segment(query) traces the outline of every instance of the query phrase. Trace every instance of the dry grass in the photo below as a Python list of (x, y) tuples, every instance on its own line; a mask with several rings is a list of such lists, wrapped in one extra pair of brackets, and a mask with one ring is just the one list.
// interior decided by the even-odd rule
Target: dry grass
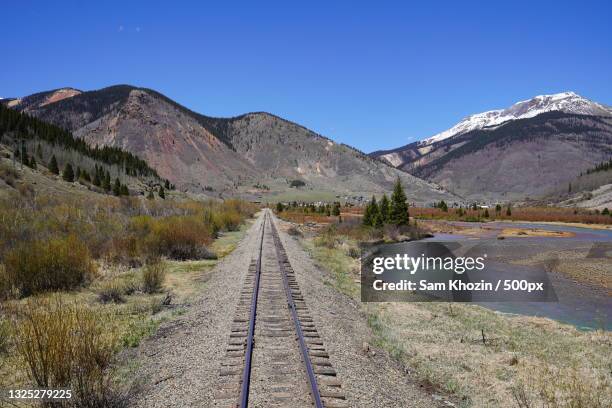
[[(528, 408), (604, 408), (612, 405), (612, 378), (609, 359), (612, 341), (610, 332), (601, 330), (584, 332), (548, 319), (527, 317), (509, 317), (476, 305), (437, 303), (378, 303), (362, 305), (375, 335), (374, 344), (386, 350), (400, 362), (410, 367), (420, 380), (441, 390), (458, 396), (465, 407)], [(359, 297), (359, 260), (351, 257), (346, 248), (357, 243), (346, 235), (345, 238), (335, 238), (334, 246), (314, 244), (329, 241), (313, 239), (306, 241), (305, 245), (317, 262), (330, 272), (331, 284), (344, 293), (355, 298)], [(483, 331), (487, 340), (483, 344), (482, 337)]]
[(167, 267), (164, 261), (158, 259), (150, 262), (145, 265), (143, 269), (142, 278), (142, 289), (144, 293), (150, 294), (160, 292), (163, 286), (166, 277), (167, 271)]
[[(8, 327), (0, 320), (0, 341), (7, 352), (0, 351), (0, 387), (30, 387), (46, 382), (53, 385), (69, 381), (69, 387), (80, 393), (74, 405), (81, 407), (111, 407), (124, 405), (127, 394), (116, 388), (112, 380), (114, 368), (107, 358), (122, 347), (134, 347), (156, 330), (160, 322), (174, 317), (184, 310), (180, 305), (200, 291), (205, 283), (202, 278), (216, 264), (214, 260), (185, 262), (163, 261), (173, 267), (141, 266), (165, 254), (179, 258), (210, 256), (210, 251), (225, 257), (245, 233), (237, 229), (257, 210), (253, 205), (233, 200), (225, 202), (204, 202), (161, 200), (150, 201), (139, 197), (124, 198), (85, 196), (79, 197), (11, 194), (8, 198), (0, 198), (0, 278), (1, 316), (9, 308), (12, 323)], [(170, 292), (169, 298), (156, 292), (162, 287)], [(66, 345), (57, 341), (62, 335), (66, 338)], [(61, 291), (61, 301), (56, 299), (55, 291)], [(106, 341), (112, 341), (113, 347), (105, 348)], [(76, 343), (77, 336), (83, 341)]]
[(118, 338), (107, 316), (92, 309), (80, 307), (75, 304), (67, 304), (59, 296), (49, 299), (41, 299), (31, 300), (17, 310), (13, 311), (14, 318), (12, 328), (16, 352), (20, 360), (26, 369), (28, 377), (32, 384), (41, 388), (70, 388), (74, 394), (70, 405), (84, 407), (119, 406), (118, 401), (123, 399), (115, 389), (111, 379), (110, 370), (113, 355), (118, 345)]

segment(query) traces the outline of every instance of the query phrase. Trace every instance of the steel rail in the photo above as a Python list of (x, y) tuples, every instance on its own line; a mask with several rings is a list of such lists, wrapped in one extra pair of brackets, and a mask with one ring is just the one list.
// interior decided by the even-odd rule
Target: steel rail
[(285, 268), (280, 251), (282, 244), (276, 228), (272, 220), (270, 223), (274, 239), (277, 257), (289, 306), (297, 335), (300, 348), (302, 355), (302, 359), (305, 366), (308, 377), (311, 392), (316, 408), (324, 408), (313, 367), (309, 358), (308, 351), (302, 330), (301, 325), (291, 290), (289, 285)]
[(256, 317), (259, 286), (261, 271), (261, 264), (266, 220), (268, 215), (266, 211), (262, 222), (261, 233), (261, 239), (259, 247), (259, 252), (256, 267), (256, 273), (252, 298), (251, 305), (249, 325), (246, 348), (245, 361), (241, 387), (240, 402), (240, 408), (248, 408), (248, 402), (251, 371), (251, 365), (254, 342), (254, 336)]

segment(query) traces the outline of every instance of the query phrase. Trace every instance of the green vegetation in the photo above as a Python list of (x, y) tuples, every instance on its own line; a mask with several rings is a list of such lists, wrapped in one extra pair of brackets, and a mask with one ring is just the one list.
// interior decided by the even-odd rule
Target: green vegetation
[(597, 165), (593, 168), (587, 170), (586, 172), (587, 176), (589, 174), (611, 170), (612, 170), (612, 159), (609, 160), (601, 163)]
[(382, 198), (379, 206), (374, 195), (365, 209), (362, 221), (363, 225), (379, 228), (387, 224), (394, 225), (398, 227), (409, 225), (409, 215), (407, 199), (399, 178), (398, 178), (395, 184), (393, 193), (392, 193), (390, 203), (385, 193)]
[(294, 187), (297, 188), (305, 186), (306, 184), (303, 180), (295, 179), (297, 180), (292, 180), (290, 183), (290, 187)]
[(0, 105), (0, 134), (7, 134), (12, 135), (13, 139), (37, 142), (43, 141), (51, 145), (57, 145), (69, 150), (75, 151), (85, 156), (108, 165), (118, 165), (123, 167), (127, 175), (136, 176), (150, 176), (157, 177), (155, 170), (151, 169), (145, 161), (121, 149), (113, 147), (92, 147), (80, 138), (76, 138), (70, 133), (54, 125), (49, 124), (30, 116)]

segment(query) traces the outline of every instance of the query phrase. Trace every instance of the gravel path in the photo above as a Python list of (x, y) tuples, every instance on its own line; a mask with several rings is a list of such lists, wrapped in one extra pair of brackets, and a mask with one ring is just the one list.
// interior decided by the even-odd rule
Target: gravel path
[(383, 351), (370, 348), (369, 352), (364, 351), (364, 343), (371, 344), (372, 334), (358, 303), (323, 282), (332, 278), (325, 276), (325, 272), (316, 267), (297, 239), (290, 236), (283, 231), (290, 225), (279, 219), (275, 219), (283, 244), (294, 270), (303, 295), (310, 310), (315, 324), (324, 341), (332, 363), (337, 372), (350, 407), (399, 407), (450, 407), (440, 396), (429, 394), (418, 382), (414, 381)]
[[(218, 264), (199, 299), (191, 306), (186, 314), (161, 326), (157, 334), (147, 341), (138, 349), (136, 358), (141, 364), (136, 377), (145, 383), (133, 405), (137, 407), (213, 407), (215, 390), (234, 311), (251, 259), (256, 252), (260, 224), (264, 218), (260, 215), (233, 253)], [(398, 365), (380, 350), (365, 352), (362, 344), (371, 342), (371, 333), (358, 303), (324, 284), (326, 274), (315, 266), (298, 241), (285, 233), (286, 223), (275, 218), (279, 233), (306, 302), (341, 382), (349, 407), (449, 407), (439, 397), (433, 396), (406, 375)]]
[(145, 383), (142, 390), (132, 406), (145, 408), (158, 407), (212, 407), (214, 388), (219, 376), (219, 370), (227, 340), (236, 303), (252, 257), (256, 250), (262, 217), (259, 217), (234, 251), (220, 262), (212, 273), (204, 291), (197, 301), (193, 303), (184, 315), (161, 326), (157, 334), (145, 342), (139, 349), (136, 358), (141, 365), (136, 375), (138, 379)]

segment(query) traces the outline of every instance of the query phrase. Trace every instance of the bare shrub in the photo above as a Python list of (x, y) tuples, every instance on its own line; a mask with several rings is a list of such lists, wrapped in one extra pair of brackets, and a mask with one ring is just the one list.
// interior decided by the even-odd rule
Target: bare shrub
[(300, 237), (303, 236), (303, 235), (300, 230), (293, 226), (292, 226), (288, 228), (287, 233), (288, 235), (296, 237)]
[(144, 266), (142, 274), (142, 291), (149, 294), (154, 293), (161, 291), (166, 275), (166, 271), (167, 267), (164, 261), (157, 259), (149, 262)]
[(88, 249), (85, 244), (72, 235), (65, 238), (53, 238), (42, 241), (23, 242), (13, 249), (7, 252), (5, 259), (5, 285), (17, 288), (22, 296), (26, 296), (41, 292), (53, 290), (71, 290), (85, 283), (95, 274), (95, 266), (92, 261)]
[(10, 186), (15, 187), (16, 181), (20, 178), (20, 174), (11, 166), (0, 162), (0, 179), (2, 179)]
[(146, 257), (166, 256), (171, 259), (183, 260), (192, 259), (206, 259), (210, 257), (210, 252), (206, 250), (206, 246), (212, 242), (213, 236), (213, 226), (196, 217), (183, 217), (173, 216), (160, 219), (147, 218), (146, 220), (140, 220), (140, 228), (145, 228), (146, 231), (144, 240), (143, 251)]
[(124, 303), (124, 294), (126, 293), (126, 289), (122, 283), (115, 280), (111, 280), (109, 281), (103, 282), (97, 290), (98, 300), (103, 303)]
[(118, 406), (123, 399), (116, 390), (111, 379), (111, 362), (118, 343), (118, 337), (112, 329), (112, 325), (107, 316), (88, 308), (64, 303), (60, 296), (49, 299), (30, 300), (21, 308), (14, 311), (14, 318), (12, 326), (15, 346), (18, 356), (26, 367), (29, 379), (39, 388), (71, 388), (74, 395), (70, 405), (82, 407), (95, 407)]

